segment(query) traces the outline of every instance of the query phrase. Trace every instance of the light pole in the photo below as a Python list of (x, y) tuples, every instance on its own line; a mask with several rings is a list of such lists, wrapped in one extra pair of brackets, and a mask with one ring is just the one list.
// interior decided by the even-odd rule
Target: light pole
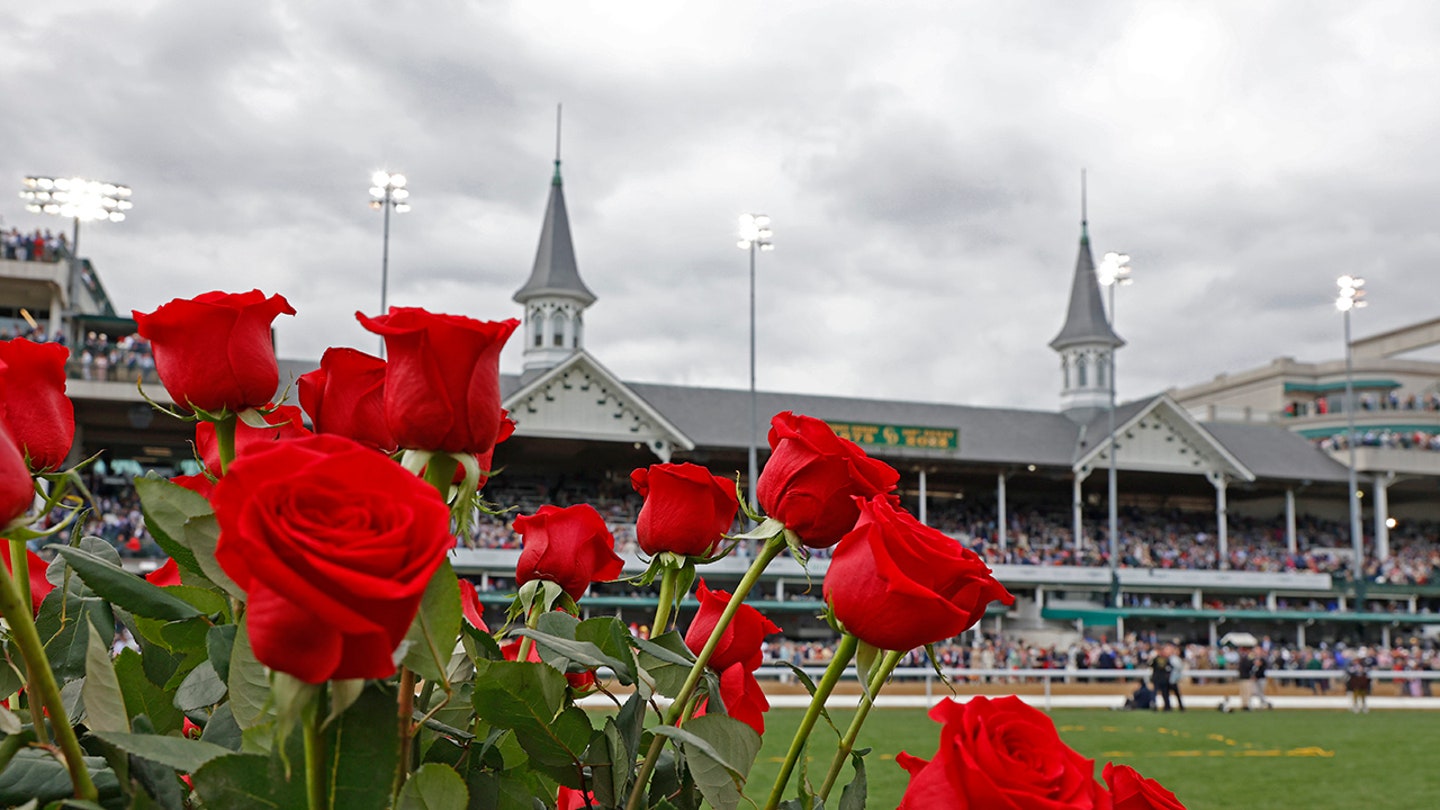
[(32, 213), (44, 213), (73, 219), (72, 237), (68, 247), (70, 270), (67, 286), (68, 305), (71, 313), (78, 311), (76, 298), (77, 282), (81, 275), (78, 249), (81, 221), (122, 222), (133, 205), (130, 186), (76, 177), (25, 176), (19, 196), (25, 201), (25, 209)]
[(1353, 366), (1351, 344), (1351, 310), (1367, 306), (1364, 300), (1363, 279), (1345, 274), (1337, 279), (1338, 293), (1335, 303), (1335, 308), (1343, 314), (1346, 376), (1345, 401), (1344, 406), (1347, 418), (1348, 478), (1353, 567), (1357, 593), (1362, 603), (1355, 607), (1363, 612), (1364, 588), (1363, 538), (1356, 466), (1356, 455), (1355, 406), (1353, 384)]
[[(383, 234), (380, 314), (384, 315), (387, 311), (388, 271), (388, 251), (391, 208), (397, 213), (404, 213), (410, 210), (408, 199), (410, 193), (406, 186), (406, 177), (402, 174), (376, 170), (372, 176), (370, 208), (383, 211)], [(384, 341), (382, 337), (380, 344), (380, 355), (384, 358), (385, 352)]]
[[(1109, 462), (1108, 477), (1109, 561), (1112, 578), (1112, 599), (1118, 603), (1118, 569), (1119, 553), (1117, 487), (1117, 443), (1115, 415), (1117, 401), (1115, 372), (1117, 347), (1112, 346), (1109, 356), (1108, 382), (1109, 386)], [(1104, 255), (1097, 271), (1097, 277), (1100, 284), (1108, 288), (1110, 323), (1113, 332), (1115, 321), (1116, 287), (1132, 283), (1129, 255), (1110, 252)]]
[(739, 247), (749, 252), (749, 387), (750, 415), (748, 427), (748, 458), (749, 496), (751, 504), (757, 504), (756, 492), (758, 472), (758, 458), (756, 428), (757, 419), (756, 368), (756, 251), (770, 251), (774, 249), (772, 240), (771, 217), (763, 214), (742, 214), (739, 219)]

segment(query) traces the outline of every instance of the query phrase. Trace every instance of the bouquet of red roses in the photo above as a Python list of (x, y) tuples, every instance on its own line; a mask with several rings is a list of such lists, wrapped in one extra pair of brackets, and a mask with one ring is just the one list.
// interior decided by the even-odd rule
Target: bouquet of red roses
[[(772, 624), (744, 600), (768, 564), (782, 553), (834, 547), (823, 588), (826, 615), (842, 638), (766, 800), (768, 808), (822, 808), (850, 762), (858, 774), (839, 806), (863, 806), (862, 760), (854, 748), (865, 717), (904, 652), (960, 634), (979, 620), (990, 602), (1014, 600), (978, 557), (898, 507), (897, 472), (806, 415), (776, 414), (755, 504), (741, 503), (734, 481), (692, 464), (656, 464), (631, 475), (644, 503), (635, 531), (652, 564), (639, 581), (660, 586), (652, 638), (637, 638), (615, 618), (580, 619), (579, 603), (592, 583), (618, 579), (623, 567), (605, 522), (592, 506), (544, 507), (513, 521), (523, 540), (508, 624), (491, 632), (472, 584), (456, 577), (447, 556), (478, 507), (495, 448), (515, 429), (500, 405), (499, 353), (518, 322), (488, 322), (400, 307), (360, 322), (385, 338), (388, 360), (334, 348), (298, 384), (299, 407), (271, 402), (281, 384), (269, 332), (276, 316), (295, 313), (281, 295), (210, 293), (134, 315), (178, 418), (194, 421), (201, 476), (136, 479), (148, 529), (171, 560), (144, 580), (125, 571), (108, 542), (66, 531), (69, 517), (38, 530), (39, 520), (84, 509), (85, 493), (75, 470), (61, 470), (74, 434), (73, 408), (64, 393), (64, 348), (0, 342), (0, 520), (8, 540), (0, 596), (10, 667), (1, 668), (0, 803), (74, 807), (533, 808), (736, 808), (763, 735), (768, 704), (755, 675)], [(1047, 718), (1015, 701), (980, 699), (931, 712), (944, 725), (941, 750), (930, 763), (901, 755), (913, 779), (903, 807), (1172, 807), (1173, 796), (1126, 768), (1106, 767), (1102, 787), (1092, 765), (1061, 744)], [(791, 784), (794, 767), (832, 689), (853, 661), (866, 690), (822, 784)], [(709, 588), (698, 573), (740, 540), (759, 543), (759, 553), (733, 593)], [(687, 629), (671, 628), (675, 608), (693, 590), (700, 606)], [(610, 697), (613, 711), (588, 713), (576, 700), (594, 693)], [(122, 628), (138, 643), (112, 655), (110, 642)], [(28, 546), (49, 541), (57, 557), (47, 565)], [(728, 534), (742, 512), (757, 528)]]

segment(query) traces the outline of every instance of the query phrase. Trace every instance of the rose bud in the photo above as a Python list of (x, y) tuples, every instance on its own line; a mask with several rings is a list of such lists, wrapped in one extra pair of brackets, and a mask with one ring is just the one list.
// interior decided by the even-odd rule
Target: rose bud
[(462, 316), (435, 314), (419, 308), (393, 307), (389, 313), (372, 318), (357, 312), (357, 318), (366, 329), (384, 337), (388, 358), (385, 387), (385, 412), (388, 426), (400, 448), (482, 454), (492, 449), (500, 431), (501, 414), (499, 378), (499, 359), (502, 348), (520, 322), (514, 319), (497, 322), (484, 322)]
[[(21, 452), (7, 427), (0, 421), (0, 527), (4, 527), (12, 521), (26, 514), (35, 499), (35, 485)], [(0, 543), (4, 547), (8, 548), (8, 543)]]
[(476, 629), (484, 633), (491, 632), (483, 619), (484, 607), (480, 601), (475, 587), (471, 581), (461, 577), (458, 581), (460, 592), (463, 619)]
[(1105, 782), (1110, 787), (1114, 810), (1185, 810), (1184, 806), (1173, 793), (1153, 779), (1145, 778), (1130, 766), (1107, 763), (1102, 770), (1102, 775)]
[(763, 511), (796, 533), (804, 544), (812, 548), (827, 548), (834, 545), (853, 525), (859, 513), (853, 498), (884, 495), (898, 503), (898, 498), (890, 494), (898, 483), (899, 475), (892, 467), (867, 455), (855, 444), (838, 436), (822, 420), (783, 411), (773, 418), (769, 438), (772, 454), (758, 478), (756, 496)]
[(1014, 597), (993, 577), (991, 570), (978, 556), (947, 535), (925, 525), (881, 496), (869, 500), (857, 499), (861, 512), (855, 527), (836, 546), (824, 580), (823, 596), (845, 631), (880, 649), (902, 651), (956, 636), (982, 619), (991, 600), (1013, 605)]
[(272, 321), (280, 314), (295, 315), (295, 311), (281, 295), (267, 297), (258, 290), (242, 293), (209, 292), (190, 299), (175, 299), (151, 313), (132, 312), (140, 335), (150, 341), (158, 375), (171, 398), (180, 406), (215, 413), (226, 411), (237, 412), (268, 403), (279, 387), (279, 372), (271, 335)]
[(340, 434), (388, 454), (394, 451), (398, 446), (389, 429), (384, 410), (384, 388), (386, 360), (350, 348), (328, 348), (322, 357), (319, 368), (299, 377), (296, 383), (301, 406), (309, 416), (316, 432)]
[(623, 571), (623, 561), (615, 554), (613, 537), (600, 514), (590, 505), (580, 504), (561, 509), (551, 505), (542, 505), (534, 515), (517, 517), (513, 523), (515, 531), (522, 535), (523, 549), (517, 564), (517, 584), (522, 585), (533, 580), (544, 580), (557, 583), (573, 600), (578, 600), (592, 582), (613, 581)]
[[(780, 632), (779, 628), (752, 606), (742, 604), (722, 632), (720, 639), (707, 665), (719, 673), (738, 663), (743, 664), (747, 671), (754, 671), (763, 661), (761, 646), (766, 636)], [(730, 593), (722, 590), (709, 590), (702, 578), (695, 593), (700, 605), (685, 635), (685, 644), (697, 654), (703, 650), (732, 597)]]
[(631, 475), (632, 486), (645, 500), (636, 523), (636, 534), (639, 545), (649, 555), (669, 552), (688, 557), (710, 557), (717, 551), (725, 532), (731, 528), (738, 510), (738, 501), (733, 483), (698, 465), (682, 463), (678, 464), (658, 464), (634, 470)]
[[(730, 666), (720, 673), (720, 696), (727, 715), (748, 725), (760, 735), (764, 734), (764, 713), (768, 711), (769, 705), (761, 687), (752, 671), (746, 669), (743, 664), (737, 663)], [(695, 716), (706, 714), (710, 705), (708, 698), (700, 704)]]
[(73, 443), (75, 430), (74, 406), (66, 394), (66, 365), (70, 355), (63, 345), (53, 343), (37, 344), (25, 339), (0, 341), (0, 409), (14, 439), (31, 470), (41, 472), (59, 469), (63, 465)]

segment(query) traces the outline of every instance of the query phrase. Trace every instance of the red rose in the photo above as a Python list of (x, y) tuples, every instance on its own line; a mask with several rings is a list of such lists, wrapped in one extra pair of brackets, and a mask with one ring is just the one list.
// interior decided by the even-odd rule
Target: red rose
[(979, 622), (991, 601), (1014, 604), (1014, 597), (997, 581), (980, 557), (943, 533), (920, 523), (916, 518), (892, 505), (883, 495), (867, 500), (857, 499), (861, 512), (855, 526), (836, 546), (824, 580), (823, 595), (843, 629), (871, 645), (887, 650), (904, 651), (955, 636)]
[[(595, 690), (597, 683), (595, 674), (593, 670), (585, 670), (577, 672), (565, 672), (564, 675), (571, 690), (578, 694), (587, 694)], [(501, 646), (501, 652), (505, 659), (511, 661), (517, 660), (518, 654), (522, 639), (517, 638)], [(527, 663), (543, 663), (536, 645), (532, 641), (527, 652)]]
[[(759, 734), (763, 736), (765, 727), (764, 714), (770, 706), (759, 683), (752, 671), (746, 669), (743, 664), (735, 663), (720, 673), (720, 698), (728, 715), (747, 724)], [(704, 714), (708, 708), (708, 698), (702, 705), (697, 715)]]
[(149, 314), (133, 311), (139, 334), (150, 341), (158, 375), (173, 401), (182, 406), (214, 413), (226, 410), (236, 412), (267, 403), (275, 394), (279, 385), (278, 367), (271, 336), (272, 322), (280, 313), (294, 315), (295, 311), (281, 295), (267, 297), (257, 289), (246, 293), (209, 292), (190, 299), (175, 299)]
[(1154, 780), (1142, 776), (1130, 766), (1108, 763), (1103, 767), (1102, 774), (1105, 783), (1110, 787), (1115, 810), (1185, 810), (1184, 806), (1173, 793)]
[(160, 587), (182, 584), (178, 566), (173, 558), (168, 558), (164, 564), (144, 576), (145, 580), (151, 584)]
[(23, 339), (0, 341), (0, 409), (14, 439), (32, 470), (39, 472), (58, 469), (63, 465), (73, 442), (75, 430), (74, 406), (66, 394), (66, 365), (70, 355), (63, 345), (51, 343), (39, 344)]
[[(54, 587), (46, 578), (47, 563), (32, 551), (26, 550), (26, 554), (29, 585), (33, 611), (37, 616), (41, 604), (45, 597)], [(11, 561), (9, 542), (0, 541), (0, 555), (8, 572), (14, 575), (14, 568)]]
[(297, 381), (298, 394), (301, 406), (309, 416), (316, 432), (343, 435), (388, 454), (398, 447), (385, 419), (384, 402), (386, 360), (349, 348), (328, 348), (322, 357), (319, 368), (299, 377)]
[(463, 618), (473, 627), (484, 633), (491, 632), (483, 619), (484, 607), (480, 601), (476, 589), (471, 581), (460, 577), (459, 582)]
[(482, 454), (492, 448), (500, 432), (499, 356), (503, 346), (520, 322), (514, 319), (497, 322), (484, 322), (461, 316), (434, 314), (418, 308), (392, 307), (389, 313), (372, 318), (357, 312), (357, 317), (367, 330), (383, 336), (389, 359), (385, 384), (385, 411), (388, 425), (400, 448)]
[(599, 807), (595, 802), (593, 792), (576, 790), (560, 785), (557, 796), (557, 810), (588, 810), (592, 807)]
[[(254, 428), (242, 421), (237, 421), (234, 452), (236, 458), (264, 449), (275, 443), (311, 435), (310, 431), (303, 426), (303, 418), (300, 408), (290, 405), (275, 406), (267, 404), (274, 411), (264, 414), (263, 420), (273, 428)], [(210, 472), (218, 477), (221, 473), (221, 463), (215, 425), (207, 420), (196, 423), (196, 450)]]
[(804, 544), (813, 548), (829, 548), (852, 528), (859, 514), (853, 498), (883, 495), (899, 503), (891, 493), (898, 483), (899, 474), (889, 465), (871, 458), (853, 443), (836, 435), (822, 420), (783, 411), (773, 418), (769, 438), (772, 453), (757, 481), (757, 498), (762, 509), (768, 516), (778, 519), (798, 535)]
[[(0, 529), (26, 513), (35, 500), (35, 485), (21, 452), (7, 427), (0, 420)], [(8, 547), (8, 543), (0, 542), (0, 546)]]
[(704, 467), (687, 463), (674, 464), (658, 464), (634, 470), (631, 475), (632, 486), (645, 500), (636, 523), (636, 534), (640, 547), (649, 555), (670, 552), (684, 556), (712, 557), (721, 542), (723, 534), (731, 528), (739, 506), (733, 482), (712, 474)]
[(426, 586), (454, 543), (449, 530), (449, 509), (435, 489), (385, 456), (344, 437), (322, 435), (281, 442), (238, 458), (217, 484), (212, 500), (221, 531), (215, 558), (247, 595), (247, 621), (254, 654), (262, 663), (313, 684), (332, 679), (385, 678), (396, 671), (391, 657), (411, 625)]
[[(482, 489), (488, 481), (490, 476), (485, 473), (493, 472), (494, 463), (493, 459), (495, 447), (483, 453), (475, 455), (477, 465), (481, 473), (477, 486), (477, 490)], [(500, 428), (495, 441), (496, 445), (504, 442), (514, 434), (517, 424), (510, 418), (507, 410), (502, 409)], [(463, 465), (458, 465), (452, 477), (451, 484), (457, 486), (464, 482), (465, 472)]]
[(541, 506), (535, 515), (517, 517), (513, 524), (515, 531), (522, 535), (523, 549), (517, 563), (517, 583), (522, 585), (532, 580), (556, 581), (573, 600), (578, 600), (592, 582), (614, 581), (623, 570), (623, 561), (614, 553), (614, 538), (600, 515), (592, 506), (581, 504), (561, 509), (551, 505)]
[(938, 752), (928, 763), (901, 751), (895, 760), (910, 773), (910, 782), (897, 810), (966, 810), (1110, 810), (1110, 798), (1094, 777), (1094, 763), (1063, 744), (1050, 717), (1013, 696), (994, 699), (976, 695), (964, 703), (944, 699), (929, 712), (931, 718), (943, 724)]
[(200, 495), (208, 500), (211, 496), (215, 485), (215, 480), (202, 472), (201, 474), (175, 476), (169, 479), (171, 483), (181, 486)]
[[(724, 630), (707, 666), (722, 673), (733, 664), (741, 663), (747, 671), (754, 671), (763, 661), (761, 646), (765, 637), (780, 632), (779, 628), (752, 606), (742, 604)], [(731, 593), (721, 590), (709, 590), (702, 578), (697, 585), (696, 596), (700, 604), (684, 639), (688, 647), (697, 654), (704, 648), (731, 599)]]

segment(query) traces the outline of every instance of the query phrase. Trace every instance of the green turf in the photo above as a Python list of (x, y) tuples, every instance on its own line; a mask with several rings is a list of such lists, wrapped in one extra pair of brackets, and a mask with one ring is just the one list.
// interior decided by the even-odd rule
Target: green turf
[[(1341, 711), (1282, 711), (1222, 714), (1211, 708), (1180, 713), (1118, 712), (1103, 710), (1057, 710), (1052, 714), (1064, 740), (1083, 755), (1096, 759), (1096, 778), (1105, 761), (1123, 762), (1170, 788), (1191, 810), (1250, 808), (1429, 810), (1440, 806), (1440, 778), (1436, 760), (1440, 747), (1440, 715), (1424, 711), (1375, 711), (1363, 716)], [(892, 709), (873, 712), (859, 742), (874, 749), (866, 759), (871, 810), (895, 808), (909, 779), (893, 758), (901, 750), (929, 759), (937, 747), (939, 727), (919, 709)], [(775, 709), (768, 713), (764, 746), (753, 769), (747, 794), (763, 805), (803, 711)], [(812, 736), (809, 766), (812, 783), (818, 786), (828, 768), (837, 737), (822, 725)], [(849, 722), (850, 712), (833, 712), (837, 726)], [(852, 779), (848, 767), (839, 784)]]

